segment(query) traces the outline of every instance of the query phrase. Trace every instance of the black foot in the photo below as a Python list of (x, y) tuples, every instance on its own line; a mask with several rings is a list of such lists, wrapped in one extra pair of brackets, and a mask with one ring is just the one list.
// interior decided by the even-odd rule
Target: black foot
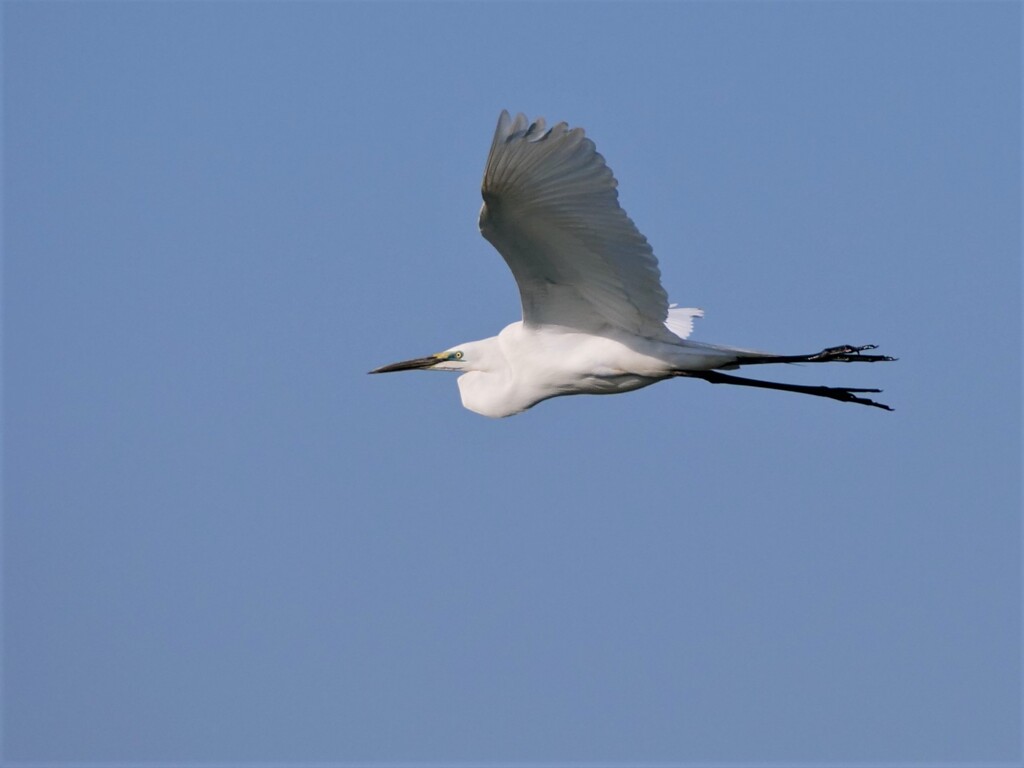
[(870, 362), (893, 361), (897, 358), (884, 355), (862, 355), (864, 351), (876, 349), (878, 345), (871, 344), (859, 346), (845, 345), (827, 348), (818, 353), (807, 358), (806, 362)]
[(857, 403), (875, 407), (889, 411), (894, 411), (892, 407), (867, 398), (858, 397), (853, 393), (879, 393), (883, 390), (874, 389), (848, 388), (820, 386), (789, 390), (812, 395), (827, 397), (839, 401)]

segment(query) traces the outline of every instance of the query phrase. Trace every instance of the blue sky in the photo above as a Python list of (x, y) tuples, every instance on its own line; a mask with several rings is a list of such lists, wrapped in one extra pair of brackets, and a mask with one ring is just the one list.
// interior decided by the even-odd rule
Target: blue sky
[[(1019, 761), (1021, 756), (1021, 5), (1014, 3), (5, 3), (3, 10), (3, 758), (9, 763), (255, 762), (349, 764), (369, 761), (851, 763)], [(584, 126), (618, 176), (621, 202), (654, 246), (671, 299), (707, 311), (693, 338), (791, 354), (843, 343), (878, 343), (898, 364), (784, 368), (777, 380), (883, 388), (894, 414), (789, 394), (678, 381), (613, 398), (558, 398), (512, 419), (492, 421), (463, 410), (450, 374), (365, 375), (370, 368), (494, 334), (518, 317), (518, 296), (506, 266), (476, 230), (480, 174), (501, 108)]]

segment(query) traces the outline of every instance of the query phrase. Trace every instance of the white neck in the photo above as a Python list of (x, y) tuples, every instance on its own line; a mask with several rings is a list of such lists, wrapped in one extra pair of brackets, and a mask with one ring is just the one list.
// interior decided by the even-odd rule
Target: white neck
[(504, 417), (520, 413), (536, 403), (539, 399), (519, 390), (516, 368), (510, 354), (506, 329), (502, 335), (462, 345), (471, 369), (459, 377), (458, 384), (463, 406), (471, 411), (493, 418)]

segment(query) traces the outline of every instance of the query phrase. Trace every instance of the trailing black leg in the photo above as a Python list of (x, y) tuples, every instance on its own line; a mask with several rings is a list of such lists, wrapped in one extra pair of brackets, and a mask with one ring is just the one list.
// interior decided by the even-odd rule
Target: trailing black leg
[(816, 353), (805, 355), (783, 356), (785, 355), (744, 356), (737, 359), (735, 366), (762, 364), (787, 363), (849, 362), (878, 362), (893, 361), (897, 358), (884, 355), (861, 354), (866, 351), (876, 349), (878, 345), (864, 345), (860, 346), (842, 345), (828, 348)]
[(856, 393), (876, 393), (882, 391), (878, 389), (866, 389), (820, 386), (811, 386), (770, 382), (728, 375), (717, 371), (678, 371), (673, 374), (680, 377), (698, 378), (714, 384), (727, 384), (794, 392), (833, 399), (838, 401), (857, 403), (892, 411), (891, 407), (863, 397), (858, 397)]

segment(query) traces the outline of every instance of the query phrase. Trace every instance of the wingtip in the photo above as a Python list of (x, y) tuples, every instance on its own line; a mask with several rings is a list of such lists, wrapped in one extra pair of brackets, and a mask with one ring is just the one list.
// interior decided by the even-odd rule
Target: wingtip
[(512, 121), (511, 115), (507, 109), (502, 109), (499, 116), (496, 128), (496, 133), (503, 134), (507, 133), (507, 127)]

